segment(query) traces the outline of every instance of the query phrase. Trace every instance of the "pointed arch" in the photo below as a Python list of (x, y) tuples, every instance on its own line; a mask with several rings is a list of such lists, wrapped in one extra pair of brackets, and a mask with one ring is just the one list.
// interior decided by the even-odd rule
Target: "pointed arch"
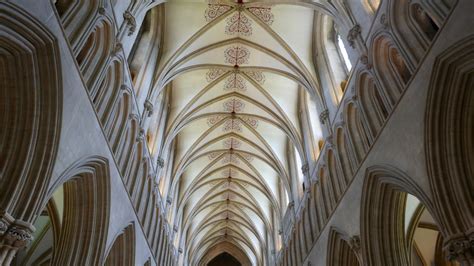
[(369, 126), (371, 139), (374, 139), (378, 134), (381, 128), (391, 111), (386, 98), (386, 93), (383, 89), (378, 87), (370, 74), (366, 72), (364, 72), (358, 75), (358, 90), (357, 94), (360, 99), (361, 111), (366, 119)]
[(95, 87), (97, 88), (90, 91), (90, 96), (94, 104), (97, 113), (101, 122), (104, 127), (107, 125), (107, 121), (113, 113), (116, 100), (119, 96), (122, 84), (124, 79), (123, 66), (119, 60), (113, 60), (110, 64), (99, 86)]
[(106, 17), (96, 22), (94, 28), (90, 33), (81, 49), (76, 56), (76, 60), (89, 90), (90, 91), (94, 91), (95, 86), (97, 86), (98, 80), (102, 73), (101, 73), (106, 65), (115, 45), (114, 41), (115, 31), (111, 23)]
[(336, 147), (343, 174), (347, 183), (352, 179), (353, 173), (357, 167), (357, 165), (350, 158), (350, 154), (345, 133), (345, 129), (341, 126), (336, 128)]
[(359, 256), (356, 250), (358, 249), (359, 241), (357, 237), (350, 238), (347, 234), (343, 233), (338, 229), (331, 226), (329, 234), (327, 261), (327, 266), (360, 266)]
[(99, 14), (99, 10), (102, 0), (55, 0), (54, 4), (66, 33), (73, 49), (73, 50), (77, 52), (78, 48), (84, 40), (80, 39), (86, 35)]
[(404, 214), (406, 197), (406, 193), (416, 196), (428, 209), (433, 209), (431, 202), (423, 190), (409, 177), (401, 171), (391, 166), (384, 165), (382, 166), (374, 166), (367, 168), (362, 193), (361, 220), (361, 238), (363, 258), (365, 265), (409, 265), (410, 261), (405, 237), (404, 224)]
[(374, 65), (374, 70), (377, 80), (379, 80), (383, 90), (387, 93), (387, 100), (389, 100), (390, 106), (393, 106), (398, 100), (407, 83), (411, 78), (412, 73), (407, 64), (404, 58), (400, 53), (398, 48), (392, 40), (391, 36), (387, 33), (380, 33), (375, 35), (371, 44), (372, 58)]
[(11, 215), (16, 219), (31, 223), (36, 214), (42, 211), (41, 202), (45, 198), (58, 148), (62, 113), (62, 79), (59, 49), (55, 37), (28, 13), (10, 3), (2, 2), (0, 6), (0, 63), (1, 67), (0, 76), (0, 84), (2, 112), (0, 119), (1, 128), (0, 133), (1, 147), (0, 170), (0, 217)]
[(440, 215), (440, 229), (445, 237), (445, 247), (449, 250), (451, 258), (457, 258), (462, 262), (469, 264), (473, 263), (472, 249), (469, 255), (457, 252), (457, 246), (466, 241), (472, 240), (474, 236), (473, 230), (474, 224), (474, 209), (472, 205), (474, 201), (474, 183), (473, 179), (474, 173), (474, 117), (474, 93), (472, 89), (474, 85), (474, 39), (472, 35), (459, 41), (450, 47), (436, 59), (433, 72), (428, 90), (428, 97), (425, 115), (425, 151), (427, 155), (427, 166), (431, 188), (436, 208)]
[(53, 250), (52, 263), (58, 265), (70, 265), (76, 263), (87, 265), (96, 265), (102, 263), (104, 258), (106, 241), (109, 223), (110, 212), (110, 178), (108, 162), (106, 158), (96, 156), (82, 159), (76, 162), (63, 173), (50, 188), (48, 194), (50, 198), (57, 189), (62, 186), (64, 190), (64, 207), (63, 222), (58, 242)]
[(366, 134), (365, 128), (364, 128), (362, 123), (360, 111), (358, 107), (355, 102), (349, 102), (346, 107), (346, 123), (348, 132), (348, 136), (351, 144), (351, 146), (354, 152), (356, 165), (357, 166), (365, 156), (366, 153), (371, 144)]
[(105, 261), (105, 265), (110, 266), (131, 266), (135, 265), (135, 250), (136, 246), (135, 233), (135, 227), (134, 223), (131, 223), (121, 232), (116, 237)]

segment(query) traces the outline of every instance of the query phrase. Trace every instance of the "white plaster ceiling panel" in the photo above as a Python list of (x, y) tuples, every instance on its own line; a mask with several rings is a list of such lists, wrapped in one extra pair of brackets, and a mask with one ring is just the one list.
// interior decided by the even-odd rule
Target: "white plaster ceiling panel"
[[(164, 38), (163, 55), (161, 62), (165, 62), (194, 34), (207, 23), (203, 15), (207, 7), (200, 2), (191, 3), (190, 1), (178, 1), (175, 0), (165, 3), (165, 25), (166, 29)], [(191, 20), (194, 23), (190, 23)]]
[(312, 71), (314, 77), (314, 65), (312, 59), (313, 18), (314, 14), (314, 10), (302, 6), (290, 5), (275, 5), (272, 9), (272, 11), (276, 17), (283, 17), (286, 19), (276, 20), (273, 24), (273, 29), (291, 48), (304, 64), (307, 69)]

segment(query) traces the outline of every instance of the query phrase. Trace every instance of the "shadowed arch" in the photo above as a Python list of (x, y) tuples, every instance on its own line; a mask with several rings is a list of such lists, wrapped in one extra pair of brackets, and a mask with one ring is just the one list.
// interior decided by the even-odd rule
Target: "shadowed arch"
[(55, 37), (53, 36), (27, 13), (12, 4), (1, 2), (0, 7), (0, 74), (0, 84), (2, 113), (0, 117), (0, 123), (3, 127), (0, 131), (0, 147), (1, 152), (0, 163), (0, 217), (5, 212), (20, 220), (31, 223), (36, 214), (41, 211), (41, 200), (45, 197), (57, 151), (61, 124), (62, 96), (62, 79), (60, 70), (59, 51)]
[(351, 238), (341, 231), (335, 227), (331, 227), (329, 235), (327, 262), (327, 266), (357, 266), (361, 265), (359, 259), (359, 254), (357, 254), (357, 251), (360, 246), (360, 241), (357, 236)]
[(367, 169), (362, 194), (361, 221), (361, 238), (363, 258), (365, 265), (409, 265), (410, 261), (407, 248), (404, 229), (404, 211), (405, 207), (406, 193), (409, 193), (417, 197), (427, 208), (432, 210), (432, 205), (429, 199), (423, 190), (404, 173), (393, 166), (372, 166)]
[(119, 234), (115, 239), (105, 262), (105, 265), (111, 265), (115, 266), (122, 265), (126, 266), (128, 265), (132, 266), (135, 265), (135, 226), (133, 222), (121, 232)]
[(425, 116), (425, 151), (427, 155), (427, 165), (431, 187), (435, 205), (440, 215), (440, 230), (445, 238), (444, 246), (449, 252), (450, 259), (457, 259), (467, 264), (474, 263), (474, 251), (467, 249), (460, 252), (459, 247), (466, 243), (472, 243), (474, 236), (474, 209), (472, 204), (474, 200), (474, 144), (474, 94), (473, 90), (474, 82), (474, 37), (471, 36), (456, 43), (437, 58), (430, 83), (427, 106)]
[(220, 254), (224, 252), (226, 252), (233, 256), (235, 258), (240, 262), (242, 266), (248, 266), (252, 265), (249, 259), (245, 253), (238, 247), (228, 242), (220, 242), (215, 245), (207, 251), (205, 255), (202, 258), (199, 264), (200, 265), (204, 266), (208, 264), (211, 260)]

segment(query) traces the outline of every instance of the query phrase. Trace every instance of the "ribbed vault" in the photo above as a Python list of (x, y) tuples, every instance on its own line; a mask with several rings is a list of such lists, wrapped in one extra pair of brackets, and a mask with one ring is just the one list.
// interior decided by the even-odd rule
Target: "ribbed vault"
[[(281, 246), (282, 221), (289, 204), (301, 195), (304, 189), (304, 176), (302, 166), (306, 164), (308, 149), (305, 145), (301, 113), (307, 99), (312, 99), (319, 110), (324, 108), (313, 59), (314, 20), (318, 12), (331, 15), (331, 7), (324, 2), (286, 1), (206, 1), (173, 0), (165, 4), (165, 26), (160, 63), (149, 98), (157, 99), (154, 104), (167, 104), (166, 126), (158, 152), (166, 162), (161, 178), (160, 188), (167, 201), (167, 217), (173, 231), (175, 247), (182, 252), (180, 259), (183, 264), (197, 265), (214, 248), (223, 242), (241, 252), (255, 265), (268, 265)], [(233, 252), (219, 249), (220, 252)]]

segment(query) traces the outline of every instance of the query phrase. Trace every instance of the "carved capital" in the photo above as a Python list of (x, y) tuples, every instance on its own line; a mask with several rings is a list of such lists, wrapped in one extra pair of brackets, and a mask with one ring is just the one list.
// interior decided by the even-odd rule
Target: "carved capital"
[(115, 44), (115, 46), (113, 50), (112, 51), (113, 55), (117, 55), (118, 54), (123, 50), (123, 46), (122, 43), (117, 41)]
[(153, 114), (154, 106), (150, 100), (146, 100), (144, 103), (144, 107), (145, 109), (148, 113), (148, 117), (149, 117)]
[(137, 27), (136, 19), (135, 18), (131, 12), (127, 10), (127, 11), (124, 12), (123, 17), (125, 20), (129, 28), (127, 35), (130, 36), (134, 33)]
[(445, 248), (447, 251), (447, 259), (451, 261), (456, 260), (462, 263), (468, 263), (470, 258), (474, 258), (474, 236), (472, 233), (470, 237), (466, 237), (455, 239), (451, 241), (447, 244)]
[(136, 136), (136, 141), (139, 142), (144, 140), (145, 136), (145, 131), (142, 127), (139, 132), (137, 138)]
[(334, 148), (334, 140), (332, 135), (330, 135), (326, 137), (325, 142), (327, 147), (330, 148)]
[(356, 235), (351, 237), (350, 238), (348, 242), (349, 246), (353, 251), (357, 253), (359, 252), (361, 248), (361, 244), (360, 237)]
[(16, 248), (20, 248), (24, 247), (33, 239), (32, 232), (32, 231), (27, 228), (23, 228), (18, 226), (11, 226), (4, 235), (3, 242), (3, 243)]
[(106, 11), (107, 10), (103, 7), (99, 7), (98, 9), (98, 13), (101, 15), (105, 15)]
[(160, 157), (158, 157), (157, 160), (157, 165), (159, 168), (163, 168), (164, 166), (164, 159)]
[(386, 14), (382, 14), (380, 18), (380, 22), (382, 25), (384, 29), (388, 28), (389, 24), (388, 25), (388, 20)]
[(31, 224), (18, 220), (16, 220), (7, 213), (3, 213), (0, 220), (0, 257), (4, 256), (1, 253), (10, 254), (10, 255), (14, 253), (18, 250), (25, 247), (30, 243), (33, 238), (33, 233), (36, 229)]
[(6, 234), (5, 233), (8, 229), (8, 224), (3, 221), (0, 220), (0, 235)]
[(364, 54), (365, 55), (360, 56), (360, 60), (366, 67), (366, 68), (370, 70), (372, 67), (372, 65), (369, 61), (369, 60), (368, 56)]
[(4, 235), (7, 231), (10, 225), (10, 224), (14, 222), (14, 218), (12, 217), (7, 213), (3, 213), (1, 217), (0, 218), (0, 236)]
[(306, 163), (302, 165), (301, 170), (304, 176), (308, 178), (309, 178), (309, 167), (308, 163)]
[(124, 91), (130, 91), (130, 88), (125, 84), (124, 84), (120, 86), (120, 89)]
[(137, 114), (133, 113), (129, 114), (129, 119), (132, 120), (137, 120), (138, 121), (139, 120), (139, 116)]
[(356, 24), (349, 32), (347, 36), (347, 40), (349, 44), (352, 48), (356, 48), (356, 40), (361, 33), (361, 29), (360, 25)]
[(324, 111), (320, 113), (319, 117), (321, 124), (325, 124), (326, 121), (329, 117), (329, 111), (330, 110), (326, 109)]

